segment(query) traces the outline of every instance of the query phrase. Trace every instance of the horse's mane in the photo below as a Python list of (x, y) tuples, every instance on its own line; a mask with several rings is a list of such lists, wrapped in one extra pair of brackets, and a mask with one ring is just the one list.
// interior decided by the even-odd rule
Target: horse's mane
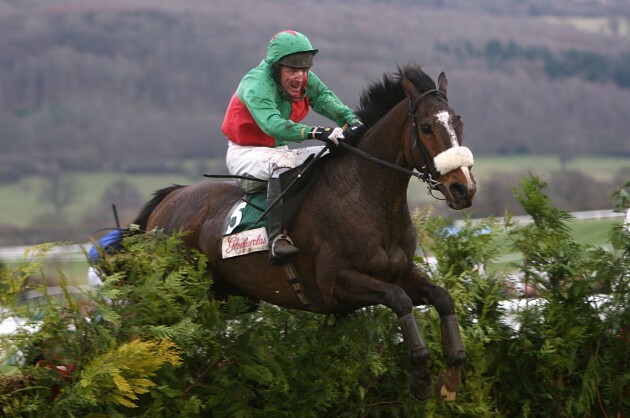
[(436, 88), (435, 82), (417, 65), (410, 64), (405, 66), (399, 66), (398, 71), (394, 74), (384, 74), (383, 79), (381, 81), (370, 84), (367, 89), (362, 92), (359, 101), (359, 106), (356, 113), (367, 129), (374, 125), (392, 108), (406, 98), (401, 82), (402, 75), (413, 83), (420, 93)]

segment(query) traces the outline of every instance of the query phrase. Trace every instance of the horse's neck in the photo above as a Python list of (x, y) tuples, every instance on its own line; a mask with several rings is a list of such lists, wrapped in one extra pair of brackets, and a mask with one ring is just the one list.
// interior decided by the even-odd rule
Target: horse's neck
[(387, 162), (401, 166), (405, 165), (404, 153), (402, 148), (403, 138), (406, 132), (408, 117), (407, 110), (408, 104), (408, 100), (404, 100), (394, 107), (362, 138), (359, 148), (365, 152)]
[[(367, 199), (379, 202), (389, 210), (396, 211), (407, 207), (406, 195), (410, 176), (394, 169), (359, 156), (348, 156), (352, 161), (353, 170), (347, 171), (352, 177), (351, 181), (355, 183)], [(398, 105), (380, 120), (373, 128), (366, 132), (359, 142), (357, 148), (366, 153), (379, 159), (402, 167), (406, 165), (403, 150), (403, 139), (407, 125), (407, 116), (406, 112), (407, 100)]]

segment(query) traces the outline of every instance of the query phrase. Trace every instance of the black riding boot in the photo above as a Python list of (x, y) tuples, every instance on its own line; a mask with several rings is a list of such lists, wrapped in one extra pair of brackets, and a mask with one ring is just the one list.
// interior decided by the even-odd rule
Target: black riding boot
[[(293, 245), (292, 241), (286, 233), (282, 219), (282, 200), (277, 203), (267, 215), (268, 227), (267, 225), (270, 247), (269, 260), (271, 264), (281, 264), (289, 261), (299, 254), (299, 249)], [(269, 206), (281, 195), (281, 187), (280, 178), (273, 176), (269, 179), (268, 186), (267, 202)]]

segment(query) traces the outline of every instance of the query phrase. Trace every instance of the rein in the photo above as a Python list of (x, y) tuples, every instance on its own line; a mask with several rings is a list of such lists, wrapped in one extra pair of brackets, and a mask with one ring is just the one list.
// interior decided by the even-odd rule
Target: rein
[(388, 167), (419, 179), (426, 182), (424, 173), (416, 172), (380, 159), (371, 155), (352, 146), (344, 142), (340, 141), (339, 145), (351, 152), (361, 157), (384, 166)]
[(418, 146), (422, 159), (425, 163), (422, 167), (422, 172), (416, 172), (380, 159), (356, 148), (342, 141), (339, 142), (339, 145), (351, 152), (363, 158), (381, 165), (388, 167), (416, 178), (426, 183), (430, 195), (436, 199), (441, 200), (445, 199), (434, 195), (432, 190), (438, 190), (440, 182), (436, 180), (432, 174), (427, 162), (431, 159), (426, 149), (422, 144), (418, 131), (415, 113), (420, 102), (429, 95), (434, 93), (442, 95), (446, 101), (446, 96), (440, 89), (433, 89), (425, 92), (419, 96), (415, 103), (410, 100), (409, 105), (409, 110), (408, 115), (411, 120), (410, 129), (410, 135), (413, 139), (413, 144), (409, 146), (411, 151)]

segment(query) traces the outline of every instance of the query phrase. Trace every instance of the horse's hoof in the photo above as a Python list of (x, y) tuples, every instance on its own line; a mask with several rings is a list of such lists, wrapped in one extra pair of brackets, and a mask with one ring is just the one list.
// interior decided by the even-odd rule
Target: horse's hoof
[(452, 402), (456, 400), (457, 392), (455, 391), (452, 392), (447, 389), (445, 385), (442, 385), (439, 389), (439, 395), (443, 401), (448, 402)]
[(413, 398), (419, 401), (425, 401), (433, 397), (433, 389), (431, 380), (430, 376), (424, 379), (418, 378), (418, 376), (412, 373), (409, 380), (409, 391)]
[(435, 387), (436, 395), (440, 397), (443, 401), (448, 402), (452, 402), (456, 400), (458, 385), (453, 388), (451, 384), (451, 389), (447, 388), (446, 376), (446, 372), (442, 372), (439, 377)]

